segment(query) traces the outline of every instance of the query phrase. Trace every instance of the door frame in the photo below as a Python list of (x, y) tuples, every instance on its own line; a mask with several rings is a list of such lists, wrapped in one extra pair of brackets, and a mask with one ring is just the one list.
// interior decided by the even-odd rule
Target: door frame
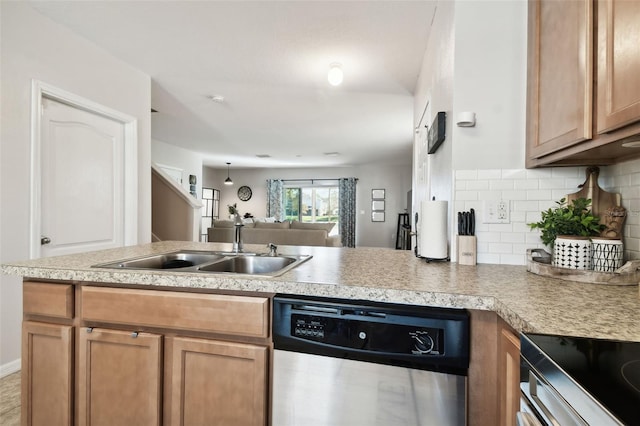
[(97, 103), (39, 80), (32, 79), (31, 122), (30, 205), (30, 234), (29, 238), (30, 258), (35, 259), (41, 257), (41, 230), (42, 226), (41, 209), (41, 180), (42, 176), (41, 151), (41, 130), (43, 98), (49, 99), (108, 118), (123, 124), (124, 128), (124, 185), (123, 192), (124, 196), (123, 239), (124, 245), (135, 245), (138, 241), (138, 136), (137, 128), (138, 124), (137, 118)]

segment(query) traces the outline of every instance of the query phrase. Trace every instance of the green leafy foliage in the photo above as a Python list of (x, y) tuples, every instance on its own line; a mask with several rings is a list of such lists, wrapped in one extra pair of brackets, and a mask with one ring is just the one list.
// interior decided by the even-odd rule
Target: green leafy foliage
[(593, 215), (590, 209), (591, 199), (580, 198), (575, 200), (570, 204), (567, 204), (566, 199), (563, 198), (555, 204), (559, 205), (542, 212), (541, 221), (528, 224), (531, 229), (539, 229), (541, 232), (541, 240), (547, 246), (552, 247), (557, 236), (562, 235), (589, 237), (598, 235), (605, 226), (599, 223), (599, 217)]

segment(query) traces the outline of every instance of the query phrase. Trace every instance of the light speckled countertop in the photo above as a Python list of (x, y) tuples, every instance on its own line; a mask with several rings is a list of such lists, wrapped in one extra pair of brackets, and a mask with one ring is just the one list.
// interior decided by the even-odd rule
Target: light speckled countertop
[[(93, 265), (134, 257), (183, 249), (198, 250), (230, 250), (231, 244), (175, 242), (161, 242), (117, 249), (11, 263), (2, 266), (2, 272), (32, 278), (99, 283), (111, 283), (180, 288), (197, 288), (298, 294), (448, 307), (454, 307), (495, 311), (518, 331), (626, 340), (640, 342), (640, 301), (638, 286), (610, 286), (576, 283), (541, 277), (528, 272), (524, 266), (489, 265), (465, 266), (454, 263), (428, 263), (415, 257), (411, 251), (374, 248), (338, 248), (279, 246), (279, 254), (311, 254), (312, 259), (278, 277), (237, 276), (226, 274), (184, 273), (172, 271), (132, 271), (92, 268)], [(245, 251), (266, 252), (266, 247), (247, 245)]]

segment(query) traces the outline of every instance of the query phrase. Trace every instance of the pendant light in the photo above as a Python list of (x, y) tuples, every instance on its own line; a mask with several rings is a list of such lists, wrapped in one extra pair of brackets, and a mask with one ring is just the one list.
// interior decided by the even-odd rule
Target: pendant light
[(225, 179), (224, 184), (227, 185), (233, 185), (233, 182), (229, 176), (229, 167), (231, 163), (227, 162), (228, 172), (228, 177)]
[(341, 64), (337, 63), (331, 63), (328, 74), (328, 81), (331, 85), (336, 86), (340, 85), (343, 80), (343, 73), (342, 69)]

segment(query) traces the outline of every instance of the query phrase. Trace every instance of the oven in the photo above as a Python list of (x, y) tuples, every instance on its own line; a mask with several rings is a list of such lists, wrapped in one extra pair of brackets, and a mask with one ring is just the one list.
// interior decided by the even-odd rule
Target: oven
[(640, 425), (640, 343), (573, 337), (533, 334), (522, 334), (521, 339), (521, 410), (518, 414), (517, 423), (521, 426), (551, 425), (556, 426), (574, 426)]

